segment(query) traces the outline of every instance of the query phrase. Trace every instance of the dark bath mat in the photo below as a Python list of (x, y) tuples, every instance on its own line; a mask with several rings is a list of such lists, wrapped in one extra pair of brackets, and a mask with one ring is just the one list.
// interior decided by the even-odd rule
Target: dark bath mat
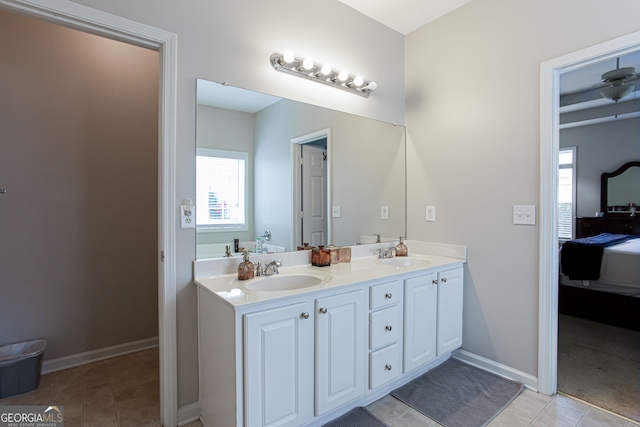
[(373, 415), (366, 409), (362, 407), (356, 407), (346, 414), (324, 425), (323, 427), (389, 427)]
[(484, 427), (504, 409), (523, 389), (524, 384), (506, 379), (494, 374), (451, 358), (409, 383), (393, 391), (391, 395), (437, 422), (447, 427)]

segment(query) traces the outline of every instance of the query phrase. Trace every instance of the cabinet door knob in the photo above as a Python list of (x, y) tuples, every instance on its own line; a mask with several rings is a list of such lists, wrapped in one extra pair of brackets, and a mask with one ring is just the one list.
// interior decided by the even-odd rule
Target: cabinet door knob
[(392, 294), (390, 293), (386, 293), (385, 296), (386, 299), (390, 299), (392, 298)]
[(319, 309), (319, 312), (322, 314), (326, 314), (328, 310), (326, 309), (328, 308), (323, 307)]
[(309, 318), (309, 314), (308, 312), (304, 312), (301, 314), (301, 318), (303, 319), (307, 319)]
[(433, 281), (432, 279), (432, 284), (437, 285), (438, 284), (438, 280), (434, 279)]
[(447, 281), (446, 277), (444, 277), (440, 280), (445, 283), (447, 282)]
[(388, 364), (386, 365), (385, 366), (385, 370), (390, 371), (392, 368), (392, 366)]
[(391, 325), (387, 325), (385, 328), (386, 331), (392, 331), (392, 327)]

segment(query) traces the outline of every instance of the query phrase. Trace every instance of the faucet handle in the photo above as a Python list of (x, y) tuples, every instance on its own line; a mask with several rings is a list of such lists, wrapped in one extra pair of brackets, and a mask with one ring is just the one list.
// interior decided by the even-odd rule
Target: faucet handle
[(260, 262), (256, 262), (254, 266), (255, 266), (255, 275), (258, 276), (262, 276), (263, 274), (263, 270), (261, 266)]

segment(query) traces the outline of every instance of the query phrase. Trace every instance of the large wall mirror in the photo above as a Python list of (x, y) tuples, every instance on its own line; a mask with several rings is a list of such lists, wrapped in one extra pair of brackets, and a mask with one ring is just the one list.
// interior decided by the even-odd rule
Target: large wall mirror
[(254, 250), (257, 237), (269, 234), (271, 238), (259, 237), (266, 251), (292, 251), (303, 243), (339, 246), (372, 243), (377, 233), (384, 240), (406, 235), (405, 127), (199, 79), (197, 83), (197, 146), (196, 185), (197, 259), (223, 256), (226, 244), (234, 248), (234, 239), (238, 239), (242, 248)]

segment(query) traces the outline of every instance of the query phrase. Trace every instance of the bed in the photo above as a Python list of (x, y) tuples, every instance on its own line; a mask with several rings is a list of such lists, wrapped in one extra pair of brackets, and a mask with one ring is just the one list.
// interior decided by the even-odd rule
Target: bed
[[(640, 216), (635, 211), (640, 198), (640, 188), (637, 174), (640, 169), (640, 161), (626, 163), (613, 173), (602, 173), (601, 186), (601, 212), (598, 217), (576, 218), (576, 240), (565, 243), (560, 249), (559, 300), (559, 312), (577, 317), (640, 331)], [(564, 270), (563, 265), (563, 251), (574, 242), (596, 239), (604, 234), (626, 235), (630, 237), (621, 242), (603, 246), (600, 258), (589, 258), (592, 254), (583, 259), (581, 268), (589, 271)], [(632, 188), (632, 194), (626, 193), (623, 200), (636, 200), (636, 203), (628, 203), (624, 205), (612, 197), (620, 192), (612, 187), (628, 171), (632, 172), (632, 185), (625, 184), (625, 188)]]

